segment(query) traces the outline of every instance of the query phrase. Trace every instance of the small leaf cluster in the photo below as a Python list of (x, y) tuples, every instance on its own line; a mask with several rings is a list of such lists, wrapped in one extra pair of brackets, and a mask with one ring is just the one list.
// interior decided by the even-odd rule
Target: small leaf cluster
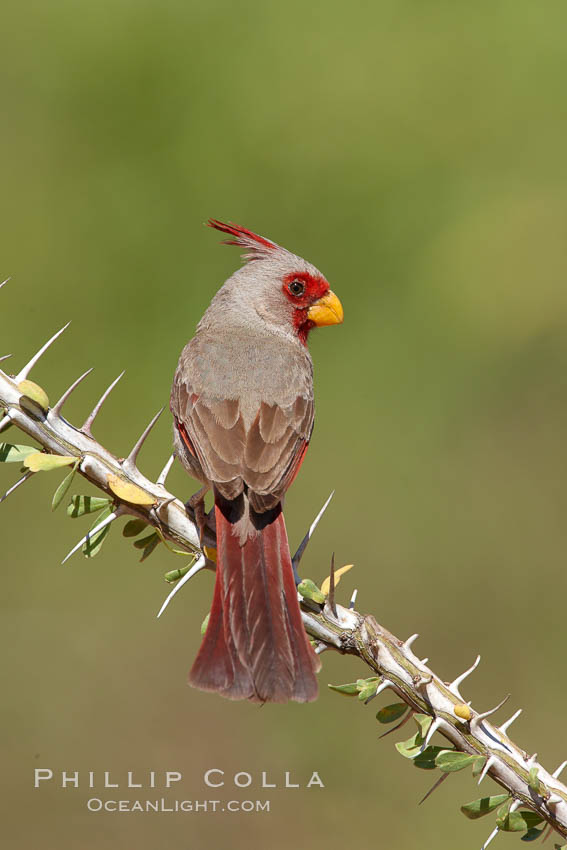
[(370, 677), (366, 679), (359, 679), (355, 682), (341, 685), (337, 685), (329, 684), (328, 687), (337, 692), (347, 696), (353, 696), (358, 695), (359, 701), (367, 701), (373, 697), (376, 693), (377, 688), (380, 682), (380, 677)]
[[(396, 750), (405, 758), (412, 761), (416, 768), (427, 770), (440, 769), (444, 778), (451, 774), (471, 766), (473, 777), (479, 776), (486, 764), (486, 755), (471, 754), (447, 747), (426, 744), (426, 739), (434, 718), (430, 714), (411, 712), (418, 730), (407, 740), (395, 744)], [(508, 793), (478, 798), (461, 806), (462, 813), (468, 818), (474, 820), (496, 811), (498, 829), (504, 832), (523, 832), (522, 841), (531, 842), (541, 837), (545, 829), (544, 818), (536, 812), (529, 810), (518, 810), (510, 811), (514, 799)], [(368, 679), (359, 679), (355, 682), (339, 685), (328, 685), (333, 690), (347, 696), (358, 696), (359, 700), (366, 701), (374, 695), (380, 679), (375, 677)], [(389, 724), (404, 718), (393, 731), (406, 722), (404, 715), (412, 709), (405, 703), (395, 703), (383, 707), (376, 713), (376, 719), (382, 724)], [(544, 790), (537, 776), (537, 767), (530, 771), (529, 784), (533, 791), (541, 795)], [(562, 847), (555, 845), (556, 850), (567, 850), (567, 844)]]
[[(62, 502), (69, 490), (81, 461), (80, 457), (49, 454), (31, 446), (0, 443), (0, 462), (23, 464), (22, 471), (27, 474), (50, 471), (69, 466), (73, 467), (56, 489), (52, 499), (52, 510), (56, 510)], [(110, 531), (111, 525), (107, 525), (93, 535), (89, 534), (103, 521), (111, 515), (115, 501), (110, 497), (95, 497), (81, 494), (72, 496), (67, 509), (68, 516), (74, 519), (91, 514), (97, 514), (81, 550), (86, 558), (95, 557), (100, 551)], [(148, 506), (154, 502), (141, 488), (112, 475), (107, 479), (109, 488), (119, 501), (125, 501), (135, 505)], [(140, 560), (145, 561), (162, 541), (173, 552), (187, 556), (187, 552), (175, 549), (167, 544), (160, 532), (152, 529), (150, 533), (139, 539), (134, 541), (134, 547), (142, 552)], [(124, 526), (123, 535), (128, 538), (136, 537), (150, 527), (143, 519), (134, 518), (128, 521)], [(164, 575), (167, 582), (173, 583), (183, 576), (190, 568), (190, 564), (183, 568), (170, 571)], [(35, 395), (43, 403), (43, 399), (36, 393), (31, 400), (36, 400)]]
[(67, 515), (73, 519), (96, 513), (96, 518), (91, 525), (87, 539), (82, 548), (83, 555), (88, 558), (93, 558), (99, 553), (112, 527), (108, 524), (94, 535), (90, 533), (105, 519), (110, 516), (112, 509), (112, 500), (106, 497), (93, 497), (86, 495), (73, 495), (67, 509)]

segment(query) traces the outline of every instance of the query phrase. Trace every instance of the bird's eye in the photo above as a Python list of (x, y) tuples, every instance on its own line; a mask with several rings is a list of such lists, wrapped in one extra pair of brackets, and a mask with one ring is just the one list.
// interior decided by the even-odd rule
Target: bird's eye
[(303, 295), (305, 288), (304, 284), (298, 280), (293, 280), (289, 285), (288, 289), (291, 294), (297, 297)]

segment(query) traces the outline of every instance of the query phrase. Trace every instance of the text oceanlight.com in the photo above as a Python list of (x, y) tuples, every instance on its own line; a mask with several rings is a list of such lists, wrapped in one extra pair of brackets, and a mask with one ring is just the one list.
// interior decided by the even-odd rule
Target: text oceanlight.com
[(92, 812), (116, 812), (121, 813), (138, 812), (179, 812), (190, 813), (231, 812), (235, 813), (266, 812), (270, 812), (270, 800), (230, 800), (226, 801), (216, 800), (167, 800), (163, 798), (156, 800), (103, 800), (99, 798), (90, 798), (87, 802), (87, 809)]

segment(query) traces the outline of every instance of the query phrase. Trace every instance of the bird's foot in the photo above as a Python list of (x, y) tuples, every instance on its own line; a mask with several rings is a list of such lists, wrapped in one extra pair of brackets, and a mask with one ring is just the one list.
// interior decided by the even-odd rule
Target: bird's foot
[(206, 484), (190, 498), (185, 504), (186, 510), (192, 515), (199, 532), (199, 538), (201, 549), (202, 547), (208, 518), (205, 509), (205, 496), (209, 489)]

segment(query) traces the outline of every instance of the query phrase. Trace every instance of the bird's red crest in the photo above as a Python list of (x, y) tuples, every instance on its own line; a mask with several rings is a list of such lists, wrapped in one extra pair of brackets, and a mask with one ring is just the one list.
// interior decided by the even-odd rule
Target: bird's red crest
[(230, 222), (224, 223), (215, 219), (208, 219), (207, 225), (231, 236), (232, 239), (224, 240), (224, 244), (233, 245), (245, 248), (246, 252), (243, 256), (247, 261), (264, 259), (274, 251), (281, 250), (280, 246), (273, 242), (245, 228)]

